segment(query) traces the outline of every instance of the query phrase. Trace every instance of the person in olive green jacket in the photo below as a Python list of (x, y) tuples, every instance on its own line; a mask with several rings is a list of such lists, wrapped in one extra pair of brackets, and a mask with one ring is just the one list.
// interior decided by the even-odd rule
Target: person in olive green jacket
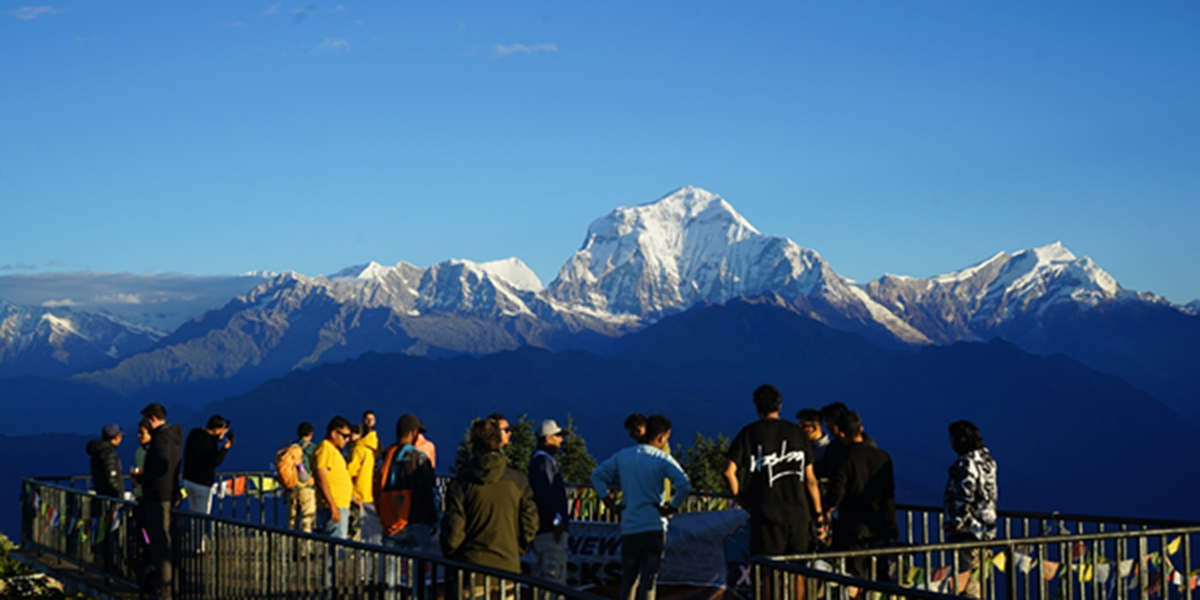
[(473, 421), (471, 441), (473, 457), (447, 488), (441, 532), (441, 543), (443, 555), (453, 560), (520, 573), (520, 558), (529, 548), (538, 530), (539, 514), (526, 476), (508, 466), (506, 457), (501, 453), (501, 432), (498, 420), (489, 418)]

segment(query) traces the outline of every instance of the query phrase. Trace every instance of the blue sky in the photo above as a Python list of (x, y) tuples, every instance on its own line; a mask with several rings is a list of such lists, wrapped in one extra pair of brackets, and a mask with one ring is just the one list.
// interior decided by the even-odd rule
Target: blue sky
[(1090, 256), (1127, 288), (1152, 291), (1180, 303), (1200, 298), (1200, 35), (1200, 5), (1193, 2), (645, 2), (241, 2), (0, 4), (0, 275), (72, 271), (215, 274), (263, 270), (324, 274), (369, 260), (427, 265), (453, 257), (484, 261), (517, 255), (548, 283), (581, 242), (590, 222), (619, 206), (649, 202), (685, 184), (721, 194), (759, 229), (819, 251), (841, 275), (864, 281), (889, 273), (926, 277), (967, 266), (1003, 250), (1011, 252), (1060, 240), (1079, 256)]

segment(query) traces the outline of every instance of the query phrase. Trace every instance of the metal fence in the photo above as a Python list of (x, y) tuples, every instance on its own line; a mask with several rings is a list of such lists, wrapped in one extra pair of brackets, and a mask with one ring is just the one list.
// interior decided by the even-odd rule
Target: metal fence
[[(177, 509), (172, 517), (174, 596), (184, 598), (342, 598), (492, 599), (519, 600), (523, 598), (596, 600), (600, 597), (549, 581), (398, 549), (327, 538), (226, 517), (200, 515)], [(146, 538), (137, 516), (135, 502), (97, 496), (79, 488), (25, 478), (22, 483), (22, 544), (57, 556), (131, 591), (138, 589), (149, 564)], [(265, 514), (242, 511), (242, 517)]]
[[(852, 591), (932, 599), (948, 593), (976, 592), (985, 599), (1030, 600), (1191, 599), (1200, 571), (1192, 569), (1192, 545), (1200, 534), (1200, 524), (1163, 520), (1007, 511), (999, 512), (997, 541), (981, 543), (948, 543), (941, 525), (941, 508), (899, 505), (900, 541), (893, 547), (797, 556), (753, 559), (757, 598), (791, 598), (805, 585), (808, 598), (848, 598)], [(211, 517), (176, 511), (178, 580), (182, 596), (262, 596), (317, 597), (329, 589), (364, 597), (458, 593), (516, 597), (538, 591), (581, 598), (582, 592), (429, 557), (284, 530), (288, 514), (278, 486), (269, 472), (220, 473)], [(89, 495), (87, 476), (24, 480), (23, 539), (119, 582), (133, 585), (142, 563), (134, 503)], [(612, 522), (618, 519), (589, 486), (569, 486), (568, 493), (573, 519)], [(683, 503), (684, 513), (735, 508), (731, 498), (722, 494), (694, 493)], [(450, 478), (440, 476), (438, 485), (445, 486)]]
[[(1191, 600), (1200, 570), (1193, 569), (1192, 544), (1200, 538), (1200, 526), (1014, 538), (987, 542), (945, 543), (808, 554), (755, 562), (757, 568), (778, 571), (783, 564), (806, 566), (810, 570), (858, 577), (851, 584), (895, 595), (895, 588), (906, 590), (903, 595), (934, 593), (964, 595), (986, 599), (1027, 600), (1119, 600), (1151, 598)], [(889, 588), (868, 587), (862, 580), (889, 584)], [(846, 594), (849, 584), (832, 588)]]

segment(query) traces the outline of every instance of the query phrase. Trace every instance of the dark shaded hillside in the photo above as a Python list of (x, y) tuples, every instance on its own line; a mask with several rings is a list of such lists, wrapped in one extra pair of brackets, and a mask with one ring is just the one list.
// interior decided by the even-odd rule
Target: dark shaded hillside
[[(628, 412), (665, 412), (676, 422), (675, 441), (689, 442), (695, 431), (732, 435), (754, 416), (749, 394), (760, 382), (773, 382), (785, 393), (785, 414), (841, 399), (861, 412), (871, 434), (897, 457), (898, 476), (911, 482), (900, 501), (937, 503), (952, 455), (946, 440), (946, 424), (961, 417), (977, 421), (1001, 467), (1002, 506), (1015, 509), (1194, 517), (1191, 499), (1200, 489), (1176, 475), (1195, 471), (1197, 452), (1181, 419), (1154, 398), (1119, 379), (1098, 373), (1062, 356), (1041, 357), (1028, 354), (1009, 343), (959, 344), (914, 352), (887, 352), (859, 337), (834, 330), (782, 309), (741, 302), (695, 310), (667, 320), (634, 338), (618, 357), (608, 358), (581, 353), (556, 354), (529, 348), (477, 358), (461, 357), (440, 360), (375, 354), (274, 380), (249, 393), (212, 404), (198, 412), (195, 424), (215, 411), (234, 419), (240, 445), (229, 455), (230, 466), (265, 468), (274, 449), (288, 439), (301, 419), (321, 426), (337, 412), (355, 420), (368, 407), (378, 411), (384, 440), (399, 414), (410, 411), (421, 415), (444, 456), (449, 456), (471, 418), (499, 410), (513, 417), (526, 414), (535, 419), (573, 415), (590, 448), (601, 458), (628, 442), (619, 424)], [(1113, 451), (1115, 440), (1125, 442), (1121, 451)]]
[(1085, 310), (1074, 307), (1063, 307), (1046, 315), (1039, 326), (1016, 324), (1013, 330), (1002, 332), (1005, 338), (1032, 352), (1041, 354), (1060, 353), (1066, 354), (1095, 369), (1120, 376), (1149, 392), (1194, 421), (1200, 418), (1200, 357), (1200, 316), (1184, 313), (1173, 307), (1143, 302), (1110, 302)]
[(30, 377), (0, 378), (0, 405), (5, 413), (0, 431), (11, 436), (55, 432), (97, 432), (106, 422), (118, 422), (127, 429), (138, 422), (138, 411), (145, 405), (99, 387), (69, 380)]

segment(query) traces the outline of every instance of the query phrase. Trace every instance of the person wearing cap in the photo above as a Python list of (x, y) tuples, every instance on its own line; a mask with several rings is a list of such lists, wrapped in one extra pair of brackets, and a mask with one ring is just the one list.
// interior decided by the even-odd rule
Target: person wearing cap
[(416, 415), (404, 414), (398, 420), (396, 426), (396, 443), (383, 451), (380, 460), (380, 466), (375, 473), (373, 493), (382, 530), (384, 545), (423, 552), (432, 551), (432, 541), (440, 516), (439, 512), (440, 502), (433, 465), (428, 456), (414, 445), (425, 429)]
[(190, 431), (185, 443), (184, 454), (183, 485), (189, 501), (189, 507), (192, 512), (208, 515), (211, 508), (216, 469), (223, 461), (233, 442), (232, 435), (227, 435), (229, 428), (229, 421), (219, 415), (214, 415), (209, 418), (205, 429), (197, 428)]
[(123, 439), (123, 430), (117, 423), (109, 423), (102, 427), (101, 438), (92, 440), (86, 445), (86, 451), (90, 458), (90, 466), (94, 492), (98, 495), (120, 498), (124, 496), (124, 485), (122, 479), (122, 466), (117, 450)]
[(536, 432), (538, 444), (529, 463), (529, 480), (539, 515), (539, 528), (533, 543), (535, 559), (531, 574), (537, 577), (565, 584), (568, 553), (568, 539), (567, 535), (569, 520), (566, 490), (561, 471), (555, 459), (563, 444), (564, 430), (553, 420), (548, 419), (541, 422)]

